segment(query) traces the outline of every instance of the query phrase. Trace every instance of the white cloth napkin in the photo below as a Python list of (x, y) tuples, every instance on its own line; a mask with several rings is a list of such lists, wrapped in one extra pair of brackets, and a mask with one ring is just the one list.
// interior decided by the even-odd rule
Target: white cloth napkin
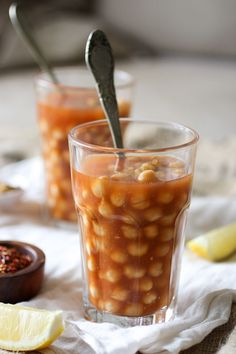
[[(28, 191), (18, 205), (1, 211), (0, 220), (0, 240), (11, 239), (33, 243), (42, 249), (46, 255), (45, 279), (40, 293), (33, 299), (23, 304), (25, 305), (54, 310), (61, 308), (65, 322), (65, 331), (50, 347), (41, 351), (44, 354), (61, 353), (76, 354), (90, 354), (94, 353), (103, 354), (132, 354), (138, 351), (151, 354), (158, 353), (165, 354), (169, 353), (175, 354), (199, 342), (216, 327), (226, 322), (229, 318), (232, 301), (236, 301), (236, 267), (235, 256), (226, 262), (213, 263), (200, 259), (189, 251), (184, 251), (178, 301), (178, 314), (175, 320), (167, 323), (141, 327), (123, 328), (107, 323), (99, 324), (88, 322), (82, 318), (82, 290), (79, 236), (77, 231), (56, 228), (42, 222), (40, 202), (41, 204), (42, 185), (36, 176), (41, 176), (41, 160), (31, 160), (5, 168), (0, 172), (0, 176), (18, 175)], [(236, 212), (236, 198), (197, 198), (192, 200), (187, 231), (187, 236), (191, 238), (201, 232), (231, 222), (235, 222)], [(36, 190), (40, 191), (37, 196)]]

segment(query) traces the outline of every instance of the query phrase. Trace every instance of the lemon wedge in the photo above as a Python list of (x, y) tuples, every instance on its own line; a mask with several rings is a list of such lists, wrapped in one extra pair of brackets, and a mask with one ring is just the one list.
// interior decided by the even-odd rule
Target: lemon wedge
[(28, 351), (45, 348), (49, 345), (63, 332), (64, 328), (61, 311), (50, 311), (16, 305), (13, 305), (0, 303), (0, 348), (13, 351)]
[(232, 224), (216, 229), (214, 229), (187, 242), (186, 246), (199, 256), (212, 261), (218, 261), (227, 257), (234, 253), (236, 250), (236, 224)]

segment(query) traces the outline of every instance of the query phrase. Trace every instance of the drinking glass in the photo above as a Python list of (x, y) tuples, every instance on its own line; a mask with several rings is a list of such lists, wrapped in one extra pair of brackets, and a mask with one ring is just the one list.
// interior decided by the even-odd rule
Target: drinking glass
[[(64, 68), (55, 71), (61, 85), (56, 85), (52, 83), (46, 73), (42, 73), (36, 77), (35, 85), (36, 89), (37, 107), (37, 112), (42, 145), (42, 149), (45, 169), (46, 185), (46, 198), (49, 215), (55, 220), (64, 221), (76, 221), (76, 216), (71, 188), (68, 143), (68, 132), (76, 125), (95, 120), (103, 119), (104, 116), (94, 84), (93, 79), (87, 69)], [(118, 100), (119, 112), (121, 117), (130, 116), (133, 84), (133, 78), (128, 73), (121, 71), (115, 71), (115, 82)], [(100, 142), (102, 144), (102, 136), (100, 136)]]
[[(103, 120), (84, 124), (76, 127), (69, 134), (70, 157), (73, 194), (79, 221), (83, 276), (83, 293), (84, 315), (87, 319), (98, 322), (106, 321), (126, 326), (142, 325), (163, 322), (173, 319), (176, 311), (177, 292), (181, 261), (181, 256), (184, 243), (184, 231), (187, 211), (190, 203), (196, 150), (198, 135), (194, 130), (176, 123), (167, 123), (122, 119), (121, 126), (124, 144), (124, 149), (113, 149), (107, 122)], [(101, 145), (97, 134), (100, 130), (107, 135), (106, 143)]]

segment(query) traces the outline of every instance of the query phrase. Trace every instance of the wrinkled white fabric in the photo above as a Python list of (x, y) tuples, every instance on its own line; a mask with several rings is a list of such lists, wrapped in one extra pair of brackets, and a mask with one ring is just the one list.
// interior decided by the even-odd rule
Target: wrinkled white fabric
[[(0, 176), (19, 176), (19, 180), (24, 182), (27, 194), (13, 206), (5, 208), (1, 207), (0, 222), (0, 240), (19, 240), (34, 244), (42, 249), (46, 255), (45, 279), (40, 293), (34, 298), (24, 303), (24, 305), (53, 310), (62, 309), (65, 322), (65, 331), (49, 348), (39, 351), (44, 354), (50, 354), (55, 353), (82, 354), (131, 354), (139, 351), (149, 354), (159, 353), (164, 354), (170, 353), (175, 354), (199, 342), (216, 327), (226, 322), (229, 318), (232, 301), (236, 301), (236, 256), (232, 257), (227, 262), (211, 263), (197, 257), (189, 251), (185, 250), (183, 258), (178, 301), (178, 314), (175, 320), (164, 324), (129, 328), (123, 328), (107, 323), (99, 324), (88, 322), (82, 318), (82, 287), (79, 236), (77, 230), (61, 229), (46, 223), (42, 216), (42, 201), (41, 164), (40, 160), (35, 159), (0, 169)], [(202, 198), (194, 197), (191, 205), (188, 225), (186, 233), (189, 239), (200, 233), (227, 223), (235, 222), (236, 212), (236, 198), (218, 198), (214, 197)]]

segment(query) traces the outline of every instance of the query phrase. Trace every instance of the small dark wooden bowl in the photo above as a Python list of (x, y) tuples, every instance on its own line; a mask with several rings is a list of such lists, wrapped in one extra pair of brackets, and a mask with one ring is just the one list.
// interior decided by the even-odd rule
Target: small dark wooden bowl
[(45, 255), (42, 250), (35, 246), (27, 243), (16, 241), (0, 241), (0, 245), (8, 247), (14, 247), (22, 253), (29, 255), (32, 260), (31, 264), (25, 268), (14, 273), (0, 274), (0, 302), (15, 304), (15, 303), (28, 300), (36, 295), (39, 291), (42, 285), (44, 275)]

